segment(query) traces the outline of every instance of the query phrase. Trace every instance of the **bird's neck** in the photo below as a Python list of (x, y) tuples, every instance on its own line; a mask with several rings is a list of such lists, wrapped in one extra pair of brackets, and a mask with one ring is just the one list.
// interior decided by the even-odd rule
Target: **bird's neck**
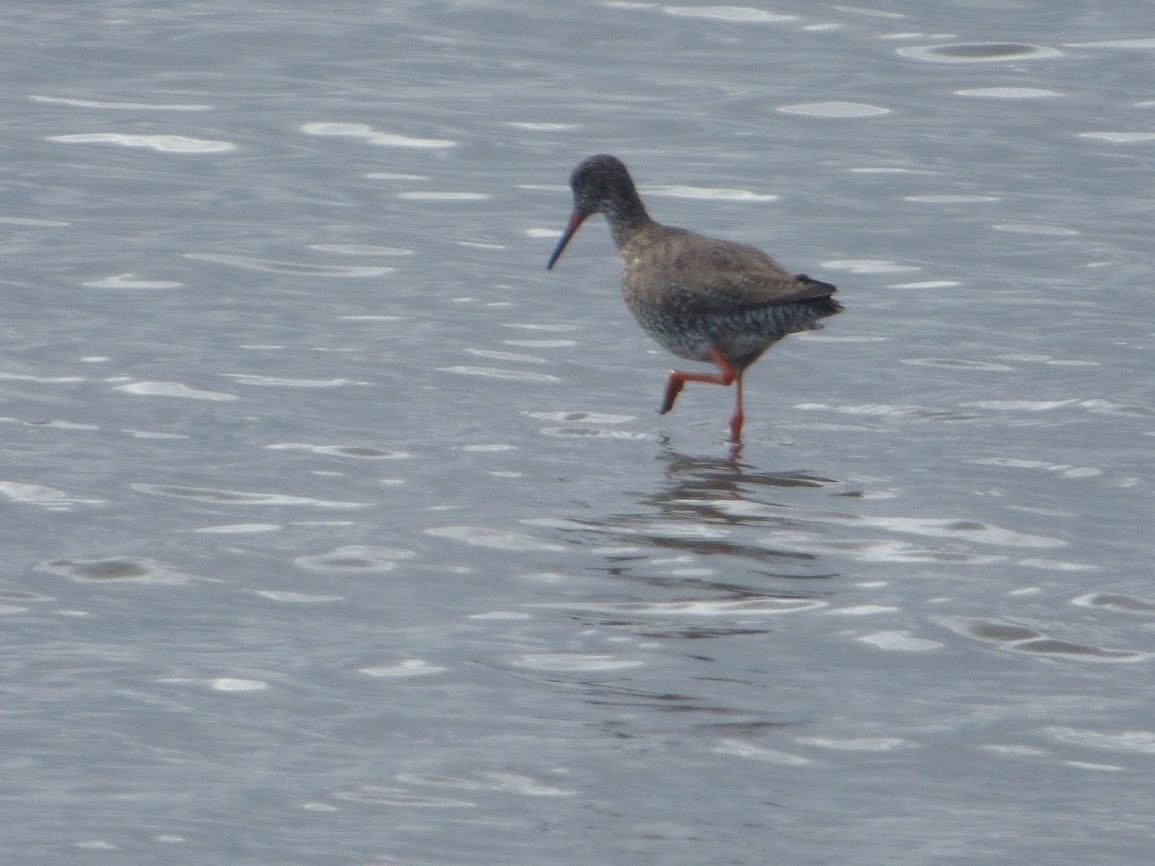
[(634, 231), (653, 222), (636, 192), (631, 190), (631, 195), (610, 202), (604, 207), (603, 212), (608, 222), (615, 245), (620, 249)]

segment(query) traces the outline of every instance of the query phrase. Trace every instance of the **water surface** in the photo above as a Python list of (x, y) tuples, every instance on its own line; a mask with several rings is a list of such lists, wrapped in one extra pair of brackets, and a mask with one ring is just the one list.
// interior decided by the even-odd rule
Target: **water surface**
[[(1140, 2), (1087, 12), (1080, 4), (674, 6), (651, 3), (398, 3), (339, 8), (230, 1), (156, 9), (108, 0), (79, 11), (33, 4), (11, 12), (0, 45), (9, 61), (4, 162), (0, 494), (5, 511), (2, 845), (12, 862), (460, 864), (647, 863), (1148, 863), (1150, 858), (1152, 594), (1149, 186), (1155, 22)], [(746, 444), (736, 451), (725, 441), (730, 392), (691, 384), (669, 416), (655, 413), (670, 360), (628, 319), (608, 231), (591, 219), (552, 273), (543, 266), (569, 211), (568, 172), (595, 151), (625, 159), (658, 220), (763, 246), (789, 267), (838, 284), (848, 312), (778, 346), (748, 375)]]

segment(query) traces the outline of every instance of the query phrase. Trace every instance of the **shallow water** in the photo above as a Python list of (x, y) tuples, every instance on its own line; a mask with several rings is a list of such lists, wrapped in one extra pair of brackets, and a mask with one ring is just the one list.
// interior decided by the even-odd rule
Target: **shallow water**
[[(1151, 858), (1151, 675), (1155, 597), (1151, 588), (1150, 177), (1155, 103), (1149, 89), (1155, 22), (1145, 4), (944, 3), (913, 13), (904, 5), (666, 6), (648, 3), (399, 3), (343, 8), (221, 2), (166, 8), (107, 1), (76, 10), (31, 4), (9, 14), (0, 44), (10, 61), (0, 249), (4, 252), (0, 481), (9, 556), (3, 582), (3, 847), (10, 862), (459, 864), (466, 863), (1146, 864)], [(543, 266), (569, 211), (568, 172), (594, 151), (624, 158), (658, 220), (760, 245), (789, 267), (838, 284), (847, 312), (777, 347), (748, 374), (746, 444), (726, 444), (730, 392), (691, 384), (669, 416), (655, 414), (669, 360), (628, 318), (607, 230), (591, 219), (550, 274)]]

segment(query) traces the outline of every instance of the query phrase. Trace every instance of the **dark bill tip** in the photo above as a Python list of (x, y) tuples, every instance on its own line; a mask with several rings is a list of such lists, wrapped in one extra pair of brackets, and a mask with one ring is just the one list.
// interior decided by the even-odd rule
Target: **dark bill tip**
[(575, 211), (572, 215), (560, 239), (547, 264), (547, 270), (551, 270), (556, 262), (560, 257), (569, 242), (588, 215), (579, 211)]

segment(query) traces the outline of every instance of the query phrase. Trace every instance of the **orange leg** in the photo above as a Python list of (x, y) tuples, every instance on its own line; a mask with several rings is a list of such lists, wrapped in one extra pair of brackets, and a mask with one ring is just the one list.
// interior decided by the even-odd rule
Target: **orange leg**
[(735, 378), (736, 394), (735, 410), (730, 420), (731, 440), (734, 443), (741, 443), (741, 432), (744, 422), (743, 399), (743, 373), (738, 373)]
[(734, 443), (740, 441), (740, 435), (744, 419), (742, 404), (742, 376), (716, 348), (711, 347), (710, 352), (711, 357), (719, 368), (720, 373), (699, 373), (674, 370), (669, 374), (660, 414), (664, 414), (670, 411), (686, 382), (697, 382), (727, 386), (737, 381), (736, 408), (730, 420), (731, 439)]

